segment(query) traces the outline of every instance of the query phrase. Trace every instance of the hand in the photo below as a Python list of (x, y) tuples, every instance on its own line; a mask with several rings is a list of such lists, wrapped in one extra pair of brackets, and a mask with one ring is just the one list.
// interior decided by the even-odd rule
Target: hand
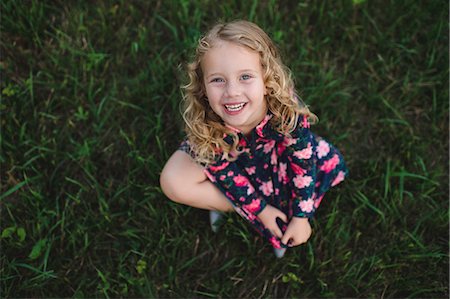
[(291, 247), (300, 245), (307, 242), (311, 235), (312, 231), (311, 227), (309, 223), (308, 218), (293, 217), (290, 222), (281, 240), (282, 243), (291, 246)]
[(286, 223), (288, 222), (287, 216), (281, 211), (278, 209), (268, 204), (266, 206), (257, 216), (268, 230), (273, 234), (279, 238), (281, 239), (283, 235), (283, 234), (276, 221), (277, 216), (279, 218)]

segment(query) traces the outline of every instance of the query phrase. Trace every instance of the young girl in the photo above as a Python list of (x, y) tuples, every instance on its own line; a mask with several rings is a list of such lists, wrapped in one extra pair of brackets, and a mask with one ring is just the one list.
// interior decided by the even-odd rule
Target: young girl
[(282, 257), (286, 248), (306, 243), (311, 234), (311, 228), (308, 219), (312, 217), (327, 190), (344, 180), (347, 173), (343, 158), (336, 148), (310, 131), (310, 121), (315, 122), (316, 118), (296, 95), (290, 72), (282, 63), (277, 49), (266, 33), (255, 24), (244, 20), (215, 25), (199, 42), (194, 60), (188, 67), (189, 82), (184, 88), (184, 118), (187, 138), (165, 165), (160, 178), (162, 190), (171, 200), (194, 207), (216, 211), (235, 211), (248, 221), (264, 237), (272, 244), (278, 257)]

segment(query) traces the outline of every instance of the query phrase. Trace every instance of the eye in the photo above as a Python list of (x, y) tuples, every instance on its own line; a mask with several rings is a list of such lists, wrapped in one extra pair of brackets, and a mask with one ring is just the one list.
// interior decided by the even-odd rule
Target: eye
[(241, 79), (244, 80), (248, 80), (252, 78), (250, 75), (246, 74), (245, 74), (241, 76)]
[(221, 83), (225, 81), (221, 78), (214, 78), (209, 82), (214, 83)]

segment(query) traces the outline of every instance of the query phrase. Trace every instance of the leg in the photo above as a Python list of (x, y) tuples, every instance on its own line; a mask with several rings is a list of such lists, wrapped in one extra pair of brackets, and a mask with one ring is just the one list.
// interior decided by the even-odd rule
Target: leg
[(182, 151), (176, 151), (167, 162), (161, 174), (160, 179), (161, 188), (167, 197), (176, 202), (198, 208), (210, 210), (225, 211), (234, 211), (233, 206), (229, 201), (207, 178), (203, 171), (202, 166), (196, 164), (188, 154)]

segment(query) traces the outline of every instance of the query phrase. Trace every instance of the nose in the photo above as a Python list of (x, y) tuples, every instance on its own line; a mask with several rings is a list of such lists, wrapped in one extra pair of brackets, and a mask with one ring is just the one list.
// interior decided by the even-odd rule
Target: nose
[(227, 83), (226, 90), (226, 96), (229, 97), (235, 97), (241, 95), (241, 87), (239, 83), (237, 82), (232, 81), (228, 81)]

